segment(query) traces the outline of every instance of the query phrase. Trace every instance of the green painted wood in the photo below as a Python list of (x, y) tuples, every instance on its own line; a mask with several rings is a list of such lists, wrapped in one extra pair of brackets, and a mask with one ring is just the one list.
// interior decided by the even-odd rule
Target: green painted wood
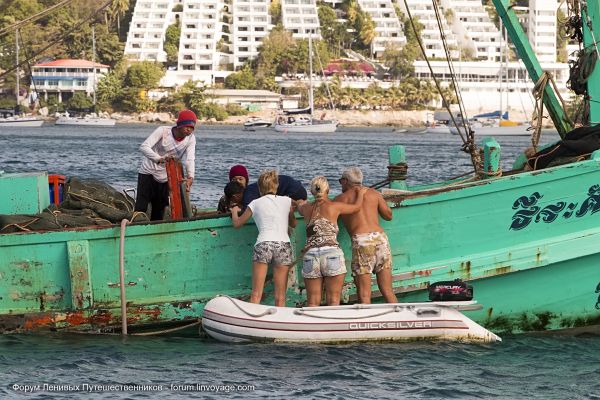
[[(600, 151), (590, 160), (534, 172), (449, 185), (388, 199), (393, 208), (393, 221), (382, 223), (390, 240), (393, 257), (394, 287), (402, 301), (425, 298), (427, 285), (435, 281), (462, 278), (473, 282), (477, 300), (484, 304), (486, 312), (474, 313), (476, 321), (503, 329), (503, 321), (516, 331), (534, 329), (518, 323), (526, 315), (533, 321), (547, 312), (557, 316), (544, 325), (544, 330), (592, 322), (600, 313), (595, 307), (598, 294), (593, 292), (600, 281), (600, 248), (600, 211), (600, 173)], [(118, 327), (120, 311), (118, 260), (120, 227), (98, 229), (0, 235), (0, 331), (34, 331), (49, 326), (59, 329), (100, 329)], [(186, 221), (129, 225), (126, 232), (125, 255), (128, 311), (130, 325), (167, 323), (200, 317), (203, 304), (219, 293), (248, 299), (251, 283), (251, 255), (257, 232), (252, 224), (233, 230), (229, 216)], [(306, 300), (300, 271), (301, 265), (295, 265), (291, 273), (287, 305), (293, 306)], [(291, 237), (298, 257), (306, 239), (304, 227), (301, 220)], [(351, 249), (348, 234), (342, 230), (339, 237), (349, 268)], [(356, 296), (349, 271), (342, 296), (346, 302)], [(524, 199), (536, 193), (540, 194), (536, 204), (523, 208)], [(521, 229), (510, 229), (512, 225), (528, 217), (531, 223)], [(272, 304), (272, 286), (267, 284), (264, 302)], [(16, 315), (23, 315), (26, 322), (12, 323)], [(91, 302), (79, 305), (79, 299), (86, 299), (88, 294)], [(88, 280), (77, 272), (87, 270)], [(568, 217), (570, 205), (576, 205)]]
[(35, 214), (39, 213), (49, 206), (50, 202), (48, 180), (48, 176), (46, 172), (31, 172), (27, 173), (0, 173), (0, 193), (2, 197), (0, 204), (0, 214), (7, 214), (11, 215), (18, 214)]
[[(599, 48), (597, 41), (600, 40), (600, 3), (596, 1), (587, 1), (582, 11), (584, 40), (584, 44), (586, 48)], [(600, 83), (600, 75), (599, 60), (590, 76), (588, 82), (588, 92), (590, 99), (590, 125), (594, 125), (600, 123)], [(591, 27), (587, 23), (589, 20)]]
[[(388, 157), (390, 166), (398, 166), (402, 164), (406, 165), (406, 154), (404, 146), (400, 145), (392, 145), (388, 150)], [(397, 180), (395, 179), (390, 181), (390, 188), (393, 189), (403, 190), (407, 190), (407, 185), (405, 180)]]
[(484, 173), (487, 178), (497, 176), (500, 172), (500, 168), (501, 148), (497, 141), (493, 138), (485, 138), (482, 143), (482, 145), (484, 152)]
[[(511, 0), (492, 0), (495, 7), (515, 47), (520, 58), (524, 63), (532, 80), (537, 83), (543, 73), (542, 69), (523, 29), (513, 9), (513, 5)], [(564, 135), (572, 129), (564, 111), (558, 99), (551, 86), (547, 85), (544, 92), (543, 101), (553, 122), (561, 137), (564, 138)]]
[(90, 277), (89, 241), (85, 240), (80, 240), (78, 241), (71, 241), (67, 242), (68, 261), (70, 274), (70, 291), (73, 310), (74, 309), (92, 308), (93, 304), (93, 298), (92, 283)]

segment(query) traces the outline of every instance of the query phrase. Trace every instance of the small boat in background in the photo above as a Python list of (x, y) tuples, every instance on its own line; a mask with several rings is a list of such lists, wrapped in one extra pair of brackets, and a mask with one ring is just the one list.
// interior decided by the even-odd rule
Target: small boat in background
[(110, 127), (115, 126), (117, 120), (110, 118), (98, 116), (96, 113), (89, 114), (79, 117), (73, 117), (67, 112), (64, 113), (66, 114), (58, 116), (55, 122), (55, 125), (68, 125), (87, 126), (91, 126)]
[(462, 301), (384, 304), (359, 304), (351, 305), (295, 308), (285, 307), (276, 307), (245, 302), (228, 296), (218, 296), (209, 301), (205, 306), (202, 321), (203, 328), (212, 337), (218, 340), (228, 342), (285, 342), (328, 343), (377, 341), (407, 341), (428, 339), (435, 340), (452, 340), (482, 342), (501, 342), (501, 338), (464, 316), (460, 311), (476, 310), (482, 308), (474, 301)]
[(249, 117), (244, 123), (244, 128), (246, 129), (253, 128), (270, 127), (272, 123), (262, 118), (253, 116), (254, 117)]
[(34, 117), (16, 116), (10, 116), (12, 117), (0, 118), (0, 127), (41, 127), (44, 121), (42, 119)]

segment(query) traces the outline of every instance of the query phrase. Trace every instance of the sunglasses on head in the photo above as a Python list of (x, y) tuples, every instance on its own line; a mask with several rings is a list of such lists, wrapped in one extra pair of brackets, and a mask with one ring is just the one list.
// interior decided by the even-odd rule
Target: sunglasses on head
[(342, 181), (347, 181), (347, 179), (342, 177), (343, 178), (338, 179), (338, 181), (341, 185), (342, 183)]

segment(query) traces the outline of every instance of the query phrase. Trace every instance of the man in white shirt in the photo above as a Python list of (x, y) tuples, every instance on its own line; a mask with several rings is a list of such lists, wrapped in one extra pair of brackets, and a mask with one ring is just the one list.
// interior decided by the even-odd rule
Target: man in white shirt
[(194, 179), (195, 165), (195, 148), (196, 140), (193, 134), (197, 120), (196, 115), (190, 110), (182, 110), (179, 114), (176, 127), (158, 127), (142, 144), (139, 149), (145, 157), (139, 169), (135, 211), (147, 212), (148, 205), (151, 205), (150, 220), (163, 220), (164, 210), (169, 203), (169, 190), (165, 162), (167, 158), (174, 158), (185, 162), (186, 170), (186, 190), (189, 191)]

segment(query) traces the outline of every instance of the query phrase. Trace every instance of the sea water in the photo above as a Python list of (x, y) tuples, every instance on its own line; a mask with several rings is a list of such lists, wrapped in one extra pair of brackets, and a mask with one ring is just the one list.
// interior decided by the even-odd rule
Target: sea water
[[(421, 342), (393, 344), (316, 345), (222, 344), (212, 340), (186, 337), (130, 337), (50, 334), (0, 336), (0, 398), (20, 398), (59, 399), (84, 398), (147, 399), (158, 398), (293, 398), (330, 399), (360, 398), (377, 399), (531, 399), (600, 399), (600, 337), (550, 334), (506, 336), (502, 343), (490, 345)], [(388, 147), (399, 143), (406, 147), (409, 184), (429, 183), (470, 172), (470, 157), (460, 151), (460, 137), (450, 135), (430, 135), (411, 130), (400, 134), (391, 128), (342, 128), (333, 134), (285, 134), (266, 129), (243, 131), (240, 127), (201, 126), (197, 129), (196, 177), (191, 194), (191, 201), (201, 207), (215, 207), (225, 185), (229, 168), (235, 164), (246, 164), (253, 182), (264, 169), (275, 168), (302, 181), (307, 186), (313, 176), (323, 175), (329, 178), (334, 195), (340, 190), (337, 180), (345, 167), (357, 165), (364, 171), (366, 185), (385, 180)], [(135, 188), (141, 156), (138, 147), (154, 128), (151, 124), (110, 128), (65, 127), (7, 128), (0, 129), (0, 170), (15, 172), (39, 170), (71, 176), (100, 179), (121, 190)], [(497, 137), (502, 149), (502, 169), (509, 170), (515, 157), (531, 143), (529, 137)], [(550, 132), (541, 136), (544, 143), (558, 140), (558, 134)]]

